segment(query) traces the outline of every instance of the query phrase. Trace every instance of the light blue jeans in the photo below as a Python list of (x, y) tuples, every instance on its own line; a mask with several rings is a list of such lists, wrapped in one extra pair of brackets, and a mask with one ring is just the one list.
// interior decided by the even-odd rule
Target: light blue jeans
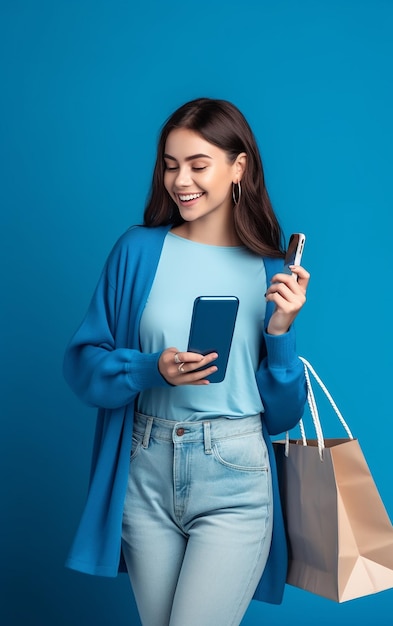
[(143, 626), (238, 626), (251, 600), (266, 563), (271, 542), (272, 520), (272, 496), (268, 454), (263, 437), (260, 415), (239, 419), (216, 418), (205, 422), (177, 422), (136, 414), (133, 437), (129, 479), (123, 515), (122, 547), (136, 601)]

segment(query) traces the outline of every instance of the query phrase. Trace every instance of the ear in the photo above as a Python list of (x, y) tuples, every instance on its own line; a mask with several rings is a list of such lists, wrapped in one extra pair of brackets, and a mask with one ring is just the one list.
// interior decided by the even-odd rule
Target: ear
[(234, 173), (235, 177), (233, 181), (233, 182), (237, 184), (241, 179), (244, 173), (246, 166), (247, 160), (247, 156), (245, 152), (241, 152), (237, 157), (234, 163)]

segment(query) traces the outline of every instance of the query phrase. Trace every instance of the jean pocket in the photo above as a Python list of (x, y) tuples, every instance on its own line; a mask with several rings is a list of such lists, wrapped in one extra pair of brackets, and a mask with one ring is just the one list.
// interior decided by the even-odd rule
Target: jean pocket
[(143, 436), (142, 434), (134, 431), (132, 435), (132, 442), (130, 456), (130, 461), (133, 461), (139, 452), (140, 449), (142, 444)]
[(214, 443), (212, 447), (213, 454), (218, 461), (225, 466), (232, 469), (242, 471), (267, 471), (269, 467), (268, 455), (265, 442), (261, 433), (257, 433), (219, 440)]

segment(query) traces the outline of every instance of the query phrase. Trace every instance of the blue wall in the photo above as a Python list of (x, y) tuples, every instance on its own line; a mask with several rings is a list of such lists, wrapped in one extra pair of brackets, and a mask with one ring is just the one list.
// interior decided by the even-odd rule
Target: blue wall
[[(94, 411), (81, 405), (65, 385), (60, 371), (64, 347), (83, 315), (106, 256), (117, 237), (132, 223), (140, 221), (150, 179), (158, 130), (167, 115), (184, 101), (202, 95), (229, 99), (242, 109), (256, 132), (264, 161), (270, 194), (287, 236), (295, 229), (308, 234), (304, 263), (312, 273), (308, 302), (297, 323), (299, 352), (309, 358), (326, 382), (362, 446), (390, 516), (393, 512), (391, 477), (391, 372), (392, 328), (389, 298), (391, 287), (392, 161), (392, 117), (393, 3), (388, 0), (269, 0), (211, 2), (104, 0), (3, 0), (0, 9), (1, 90), (0, 107), (1, 298), (2, 334), (1, 378), (2, 396), (1, 474), (2, 478), (0, 620), (5, 626), (20, 624), (46, 626), (138, 624), (126, 577), (101, 580), (67, 571), (63, 565), (85, 498), (95, 417)], [(307, 624), (391, 624), (393, 590), (340, 605), (289, 587), (282, 607), (252, 603), (243, 625), (300, 623)], [(334, 419), (327, 410), (324, 421), (327, 436), (338, 434)]]

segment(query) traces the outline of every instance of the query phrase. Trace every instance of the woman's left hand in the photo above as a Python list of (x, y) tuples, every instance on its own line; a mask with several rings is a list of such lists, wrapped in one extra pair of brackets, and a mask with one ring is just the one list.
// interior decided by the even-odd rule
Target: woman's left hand
[(274, 312), (271, 316), (267, 330), (268, 334), (279, 335), (286, 333), (306, 301), (306, 293), (310, 275), (302, 266), (290, 266), (291, 271), (297, 276), (298, 280), (293, 276), (283, 273), (279, 273), (273, 276), (271, 284), (266, 293), (266, 300), (275, 303), (276, 307)]

